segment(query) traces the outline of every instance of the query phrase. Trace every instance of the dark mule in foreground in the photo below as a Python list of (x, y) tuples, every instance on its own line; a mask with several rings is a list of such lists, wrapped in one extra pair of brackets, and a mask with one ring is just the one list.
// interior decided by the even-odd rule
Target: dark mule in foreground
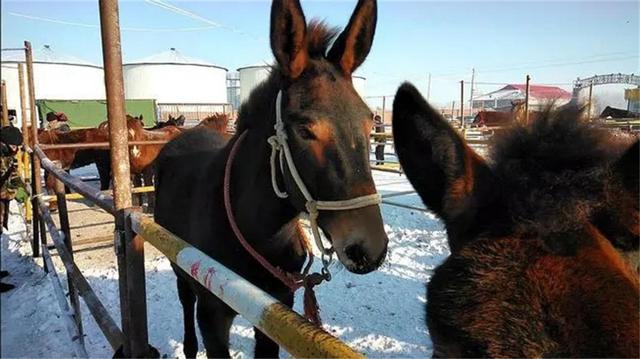
[(637, 141), (623, 146), (607, 132), (589, 127), (578, 120), (579, 112), (576, 108), (557, 112), (547, 111), (529, 126), (517, 126), (497, 138), (489, 164), (478, 156), (435, 110), (429, 106), (413, 86), (405, 84), (396, 93), (393, 110), (393, 130), (397, 153), (407, 176), (427, 206), (445, 222), (452, 254), (434, 273), (427, 290), (427, 321), (436, 357), (634, 357), (640, 356), (639, 307), (640, 296), (638, 276), (619, 253), (637, 250), (639, 242), (638, 190), (639, 148)]
[[(289, 272), (299, 273), (306, 258), (298, 217), (305, 209), (306, 202), (286, 162), (281, 173), (279, 164), (274, 172), (277, 184), (289, 194), (287, 198), (279, 198), (272, 187), (269, 138), (275, 134), (277, 95), (281, 93), (282, 129), (287, 135), (293, 162), (314, 200), (338, 201), (376, 194), (368, 160), (369, 132), (372, 126), (372, 113), (353, 88), (351, 74), (363, 62), (371, 47), (376, 23), (376, 3), (372, 0), (360, 0), (346, 29), (330, 46), (336, 31), (313, 21), (308, 27), (298, 0), (278, 0), (273, 2), (271, 12), (271, 47), (277, 61), (276, 69), (266, 81), (256, 88), (240, 110), (236, 135), (228, 140), (212, 129), (203, 126), (186, 131), (164, 147), (157, 161), (157, 176), (155, 220), (160, 224), (267, 292), (288, 306), (292, 306), (294, 296), (287, 286), (273, 276), (241, 246), (230, 226), (223, 201), (223, 178), (229, 153), (238, 140), (244, 137), (231, 167), (230, 182), (231, 207), (242, 234), (253, 247), (273, 265)], [(386, 257), (387, 241), (378, 204), (349, 210), (320, 211), (318, 222), (345, 267), (352, 272), (363, 274), (375, 270)], [(229, 357), (229, 330), (236, 313), (175, 266), (178, 290), (184, 313), (184, 352), (187, 357), (196, 357), (197, 347), (194, 319), (194, 306), (197, 298), (196, 314), (208, 357)], [(278, 357), (279, 346), (256, 329), (255, 357)]]

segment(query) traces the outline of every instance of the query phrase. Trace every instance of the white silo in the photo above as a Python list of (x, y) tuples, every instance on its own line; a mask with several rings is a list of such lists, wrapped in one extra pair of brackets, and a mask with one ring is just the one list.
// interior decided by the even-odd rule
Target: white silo
[[(263, 81), (268, 78), (272, 70), (271, 66), (262, 63), (243, 67), (237, 69), (240, 81), (240, 103), (243, 103), (249, 96), (252, 90)], [(355, 89), (361, 97), (365, 97), (366, 78), (361, 76), (354, 75), (352, 78), (352, 82)]]
[(242, 104), (249, 96), (252, 90), (258, 85), (268, 78), (271, 72), (271, 67), (263, 63), (242, 67), (237, 69), (239, 74), (240, 84), (240, 103)]
[(198, 120), (214, 112), (222, 112), (227, 110), (228, 105), (226, 82), (227, 69), (204, 61), (186, 56), (174, 48), (148, 57), (123, 64), (125, 91), (126, 99), (156, 99), (160, 114), (160, 120), (166, 120), (168, 115), (183, 114), (190, 120)]
[[(53, 51), (49, 45), (44, 45), (44, 47), (33, 52), (33, 64), (35, 92), (36, 100), (44, 99), (55, 100), (70, 100), (105, 99), (104, 72), (102, 67), (80, 59)], [(7, 92), (8, 107), (16, 110), (19, 122), (21, 124), (18, 73), (18, 63), (25, 63), (24, 51), (2, 51), (2, 78), (7, 84)], [(25, 67), (25, 91), (28, 99), (28, 86), (26, 86), (26, 64)]]
[(354, 87), (356, 91), (360, 96), (360, 97), (364, 98), (366, 94), (365, 89), (366, 91), (366, 78), (361, 76), (354, 75), (353, 77), (352, 75), (352, 82)]

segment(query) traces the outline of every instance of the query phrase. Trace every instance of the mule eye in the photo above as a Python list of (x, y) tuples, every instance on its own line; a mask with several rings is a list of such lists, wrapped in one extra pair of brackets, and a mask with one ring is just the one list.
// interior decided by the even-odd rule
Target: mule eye
[(304, 126), (298, 126), (297, 129), (297, 131), (300, 136), (301, 137), (306, 140), (315, 140), (317, 137), (315, 135), (308, 127)]

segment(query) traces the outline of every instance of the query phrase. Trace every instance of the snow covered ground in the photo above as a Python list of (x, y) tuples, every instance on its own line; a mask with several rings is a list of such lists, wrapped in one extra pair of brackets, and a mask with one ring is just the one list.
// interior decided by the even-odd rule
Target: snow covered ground
[[(441, 223), (431, 213), (384, 204), (382, 208), (386, 231), (390, 239), (388, 257), (379, 270), (363, 276), (352, 274), (338, 264), (332, 267), (333, 280), (318, 287), (316, 292), (320, 305), (324, 328), (369, 357), (406, 357), (423, 358), (431, 355), (431, 345), (425, 322), (425, 286), (433, 270), (448, 254), (445, 232)], [(2, 235), (2, 268), (10, 270), (11, 276), (5, 280), (18, 285), (17, 289), (1, 295), (2, 357), (71, 357), (72, 353), (65, 327), (59, 319), (60, 314), (49, 280), (43, 272), (41, 260), (30, 258), (30, 246), (25, 239), (24, 225), (14, 206), (9, 232)], [(164, 357), (182, 357), (182, 314), (175, 287), (175, 278), (169, 265), (169, 261), (151, 246), (146, 245), (147, 293), (150, 341)], [(106, 248), (76, 253), (76, 262), (114, 318), (119, 323), (119, 307), (116, 263), (112, 248)], [(87, 352), (93, 357), (112, 357), (111, 349), (83, 304), (82, 312)], [(231, 333), (232, 355), (237, 358), (253, 357), (253, 327), (245, 320), (239, 317), (235, 321)], [(378, 190), (383, 196), (412, 190), (405, 177), (397, 174), (374, 172)], [(388, 198), (393, 202), (423, 208), (417, 194), (405, 194)], [(295, 310), (302, 313), (302, 300), (300, 292), (296, 298)], [(61, 263), (55, 258), (61, 279), (66, 282)], [(202, 345), (199, 356), (205, 357)], [(289, 357), (288, 353), (281, 352), (281, 357)]]

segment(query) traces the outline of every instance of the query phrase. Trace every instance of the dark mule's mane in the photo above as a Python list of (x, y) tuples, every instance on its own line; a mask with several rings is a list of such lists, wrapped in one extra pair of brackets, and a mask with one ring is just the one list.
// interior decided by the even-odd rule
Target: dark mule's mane
[[(269, 132), (273, 132), (273, 125), (275, 122), (275, 103), (274, 98), (283, 85), (281, 69), (276, 65), (272, 65), (270, 74), (268, 78), (254, 89), (249, 97), (242, 105), (240, 109), (237, 124), (237, 132), (241, 133), (246, 129), (256, 129), (260, 128)], [(307, 50), (311, 59), (320, 59), (325, 58), (328, 50), (335, 39), (339, 31), (339, 27), (330, 27), (325, 22), (312, 18), (307, 27), (306, 40)]]
[(542, 112), (540, 118), (528, 125), (517, 125), (497, 138), (490, 156), (494, 173), (506, 208), (518, 232), (546, 236), (579, 229), (595, 213), (610, 204), (619, 189), (610, 171), (610, 164), (629, 146), (617, 146), (611, 135), (606, 131), (588, 126), (580, 120), (582, 109), (570, 107), (555, 112), (549, 108)]

